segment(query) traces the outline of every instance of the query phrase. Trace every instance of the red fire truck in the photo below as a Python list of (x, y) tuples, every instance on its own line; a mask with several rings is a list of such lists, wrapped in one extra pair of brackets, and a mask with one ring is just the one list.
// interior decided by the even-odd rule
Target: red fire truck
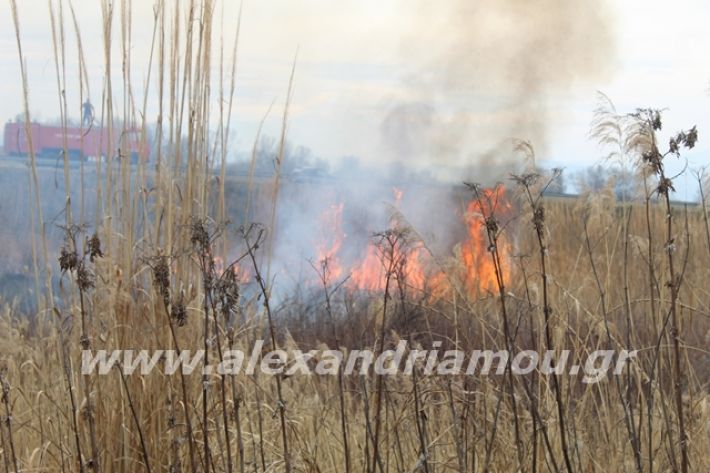
[[(95, 126), (85, 129), (74, 126), (66, 128), (32, 122), (30, 126), (32, 142), (36, 156), (41, 157), (56, 157), (61, 155), (65, 148), (65, 141), (69, 158), (73, 160), (100, 159), (105, 159), (110, 156), (117, 158), (129, 158), (132, 163), (136, 163), (139, 159), (145, 162), (149, 159), (149, 147), (147, 142), (142, 141), (140, 131), (135, 129), (116, 129), (111, 135), (111, 142), (109, 142), (109, 129)], [(25, 123), (20, 121), (6, 122), (4, 129), (4, 150), (6, 154), (13, 156), (29, 156), (29, 144), (26, 134)]]

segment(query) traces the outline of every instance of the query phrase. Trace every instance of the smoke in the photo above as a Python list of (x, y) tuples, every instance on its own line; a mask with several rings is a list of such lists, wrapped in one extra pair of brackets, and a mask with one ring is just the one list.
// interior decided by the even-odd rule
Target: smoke
[[(400, 212), (434, 250), (445, 253), (462, 237), (451, 230), (459, 224), (459, 231), (466, 231), (460, 220), (462, 211), (457, 205), (450, 186), (436, 186), (430, 181), (425, 184), (416, 182), (412, 176), (401, 175), (398, 180), (388, 173), (377, 175), (374, 168), (349, 167), (335, 170), (331, 177), (300, 182), (285, 182), (281, 191), (274, 260), (281, 284), (290, 289), (291, 283), (304, 282), (317, 283), (317, 276), (311, 266), (325, 256), (323, 249), (334, 249), (335, 264), (341, 265), (346, 273), (362, 262), (374, 233), (388, 230), (393, 213)], [(435, 206), (441, 210), (435, 213), (424, 210)], [(396, 197), (401, 191), (401, 201)]]
[(418, 0), (410, 7), (419, 13), (412, 15), (407, 42), (426, 45), (424, 53), (403, 49), (403, 54), (420, 55), (419, 65), (402, 82), (408, 93), (404, 99), (391, 100), (380, 126), (382, 144), (387, 152), (408, 160), (445, 166), (480, 165), (508, 165), (511, 159), (510, 146), (501, 146), (512, 138), (530, 140), (541, 154), (548, 145), (550, 128), (565, 115), (563, 98), (581, 86), (591, 87), (608, 73), (614, 63), (613, 29), (605, 0), (594, 2), (583, 0), (458, 0), (434, 3)]
[[(350, 169), (333, 173), (337, 183), (306, 186), (284, 191), (280, 209), (281, 238), (277, 242), (276, 259), (289, 269), (284, 274), (298, 274), (297, 280), (307, 280), (312, 270), (303, 261), (316, 260), (319, 234), (341, 235), (340, 263), (347, 269), (362, 259), (372, 232), (386, 230), (395, 187), (404, 194), (399, 210), (437, 256), (450, 256), (464, 239), (463, 209), (472, 197), (461, 189), (453, 193), (451, 183), (469, 179), (487, 185), (504, 178), (520, 162), (511, 145), (513, 138), (531, 141), (540, 157), (551, 145), (552, 130), (570, 112), (563, 107), (580, 88), (587, 87), (590, 95), (615, 63), (613, 31), (605, 3), (585, 0), (454, 0), (443, 2), (411, 0), (401, 17), (405, 30), (396, 62), (407, 66), (405, 76), (380, 104), (381, 113), (378, 128), (381, 149), (375, 166), (389, 163), (391, 173), (378, 180), (371, 171)], [(320, 230), (322, 218), (333, 204), (342, 205), (342, 228)], [(418, 179), (412, 170), (423, 170), (432, 174), (432, 179)], [(396, 24), (397, 32), (401, 34), (401, 24)]]

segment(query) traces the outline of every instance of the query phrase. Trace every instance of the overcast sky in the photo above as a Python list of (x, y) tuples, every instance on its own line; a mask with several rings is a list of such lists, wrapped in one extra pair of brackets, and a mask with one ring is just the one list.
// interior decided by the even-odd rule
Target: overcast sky
[[(539, 18), (529, 10), (514, 18), (506, 11), (486, 11), (492, 0), (483, 0), (481, 8), (459, 9), (464, 0), (428, 2), (424, 0), (245, 0), (237, 77), (237, 100), (234, 108), (236, 149), (250, 148), (258, 122), (271, 102), (275, 103), (265, 132), (277, 135), (291, 65), (298, 46), (293, 108), (289, 126), (289, 139), (329, 159), (351, 154), (368, 160), (403, 159), (402, 154), (415, 153), (417, 163), (451, 163), (449, 154), (477, 160), (473, 146), (506, 121), (523, 121), (510, 110), (521, 105), (508, 95), (520, 92), (519, 77), (538, 46), (525, 44), (528, 37), (539, 43), (543, 65), (533, 63), (532, 71), (547, 83), (537, 95), (523, 104), (523, 112), (544, 110), (544, 129), (525, 123), (504, 132), (528, 134), (538, 148), (539, 158), (554, 164), (573, 168), (597, 162), (603, 153), (587, 137), (597, 90), (605, 92), (622, 112), (639, 107), (667, 107), (666, 124), (671, 131), (697, 124), (701, 133), (698, 149), (689, 155), (693, 167), (707, 161), (706, 133), (710, 134), (710, 58), (710, 3), (705, 0), (621, 0), (613, 2), (584, 2), (600, 9), (592, 24), (584, 17), (561, 18), (551, 25), (535, 25), (548, 17), (553, 0), (528, 1), (525, 5), (541, 5)], [(18, 0), (23, 47), (28, 66), (31, 111), (38, 120), (59, 116), (47, 0)], [(0, 2), (0, 98), (0, 120), (13, 119), (22, 109), (19, 64), (8, 0)], [(103, 69), (100, 1), (74, 0), (89, 65), (91, 96), (95, 103), (100, 100)], [(151, 2), (135, 2), (133, 28), (133, 80), (140, 97), (152, 30)], [(68, 32), (68, 97), (77, 119), (79, 100), (74, 36)], [(217, 5), (226, 43), (234, 37), (238, 4), (231, 1)], [(559, 51), (568, 56), (560, 68), (574, 78), (557, 81), (553, 72), (544, 70), (547, 58)], [(401, 134), (421, 132), (423, 126), (435, 128), (422, 146), (415, 137), (405, 137), (406, 145), (418, 149), (401, 148)], [(497, 60), (499, 48), (502, 59), (490, 73), (480, 73), (490, 59)], [(455, 148), (441, 150), (441, 136), (460, 142)], [(402, 112), (409, 127), (415, 113), (414, 128), (401, 129)], [(443, 75), (467, 75), (466, 82)], [(451, 132), (463, 120), (467, 128)], [(531, 28), (521, 34), (518, 22)], [(559, 35), (535, 29), (562, 30)], [(149, 96), (149, 111), (154, 109), (153, 94)], [(121, 78), (118, 65), (114, 77)], [(556, 0), (561, 6), (569, 0)]]

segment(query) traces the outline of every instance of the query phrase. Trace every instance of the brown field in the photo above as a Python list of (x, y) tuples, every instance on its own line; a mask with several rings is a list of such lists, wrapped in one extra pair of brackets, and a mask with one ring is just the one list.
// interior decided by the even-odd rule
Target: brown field
[[(281, 181), (288, 114), (287, 100), (274, 180), (253, 179), (231, 186), (225, 175), (233, 81), (211, 89), (210, 64), (229, 72), (238, 48), (212, 58), (212, 15), (205, 8), (199, 22), (177, 21), (171, 7), (158, 3), (151, 60), (162, 121), (155, 162), (131, 168), (124, 159), (85, 164), (80, 171), (61, 161), (58, 170), (39, 169), (30, 155), (28, 168), (12, 171), (26, 181), (16, 188), (3, 173), (3, 258), (12, 272), (25, 274), (30, 314), (15, 300), (3, 301), (0, 316), (0, 472), (379, 472), (710, 471), (710, 415), (710, 231), (704, 206), (671, 205), (663, 163), (666, 149), (657, 144), (653, 113), (608, 119), (624, 137), (617, 142), (624, 155), (639, 158), (633, 172), (641, 187), (633, 202), (617, 202), (612, 189), (571, 199), (548, 199), (542, 194), (552, 176), (524, 171), (500, 188), (468, 187), (462, 211), (439, 207), (438, 213), (469, 215), (468, 225), (444, 251), (429, 242), (422, 229), (394, 206), (391, 219), (370, 242), (377, 269), (366, 263), (338, 268), (333, 242), (314, 263), (314, 283), (299, 281), (278, 295), (277, 258), (285, 192), (299, 193)], [(442, 342), (442, 349), (571, 350), (577, 360), (598, 349), (638, 350), (638, 359), (622, 373), (595, 384), (584, 384), (579, 376), (529, 375), (423, 375), (419, 364), (412, 375), (274, 376), (263, 374), (166, 376), (159, 369), (150, 374), (81, 375), (81, 349), (207, 349), (212, 364), (229, 348), (250, 352), (256, 339), (288, 351), (332, 348), (386, 350), (407, 339), (410, 348)], [(145, 130), (143, 101), (128, 96), (119, 104), (106, 94), (104, 117), (119, 116)], [(54, 37), (58, 82), (63, 87), (60, 71), (65, 37)], [(692, 134), (677, 137), (680, 152), (694, 145)], [(52, 17), (82, 38), (58, 11)], [(116, 3), (114, 13), (125, 23), (127, 16)], [(218, 123), (208, 120), (220, 104)], [(131, 50), (130, 41), (112, 45)], [(20, 47), (21, 22), (15, 18)]]

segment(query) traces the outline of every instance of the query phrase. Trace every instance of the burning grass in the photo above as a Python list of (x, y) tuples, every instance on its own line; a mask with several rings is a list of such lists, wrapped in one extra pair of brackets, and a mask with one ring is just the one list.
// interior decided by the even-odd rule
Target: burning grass
[[(447, 468), (462, 471), (517, 469), (519, 462), (542, 469), (564, 468), (555, 396), (548, 378), (535, 374), (512, 380), (518, 402), (513, 406), (505, 376), (401, 376), (381, 378), (367, 377), (289, 377), (281, 381), (290, 466), (295, 470), (345, 471), (346, 457), (350, 471), (408, 470), (428, 468)], [(638, 429), (644, 470), (650, 465), (646, 444), (651, 441), (654, 467), (670, 466), (670, 438), (678, 433), (671, 413), (673, 409), (669, 345), (661, 345), (659, 381), (648, 385), (653, 346), (665, 323), (665, 310), (650, 313), (643, 265), (628, 265), (630, 314), (623, 285), (623, 242), (619, 239), (622, 211), (593, 200), (547, 204), (545, 222), (549, 233), (548, 294), (550, 336), (555, 346), (570, 348), (579, 356), (601, 347), (641, 347), (640, 363), (619, 379), (610, 378), (597, 385), (584, 385), (576, 378), (559, 378), (570, 460), (577, 472), (598, 468), (634, 469), (629, 433), (620, 421), (627, 414)], [(503, 348), (506, 342), (498, 294), (467, 290), (466, 272), (445, 274), (454, 289), (438, 298), (425, 297), (408, 285), (395, 266), (403, 261), (398, 232), (373, 237), (380, 265), (390, 263), (389, 289), (386, 269), (381, 270), (382, 284), (375, 291), (354, 290), (323, 268), (321, 285), (275, 304), (273, 322), (276, 345), (288, 351), (329, 348), (388, 350), (405, 338), (412, 348), (442, 341), (441, 350)], [(125, 291), (111, 266), (112, 254), (102, 245), (103, 256), (85, 264), (96, 276), (96, 286), (86, 292), (92, 344), (97, 348), (199, 348), (206, 313), (214, 358), (220, 349), (237, 348), (249, 353), (255, 339), (267, 336), (261, 292), (249, 295), (255, 276), (241, 282), (215, 265), (206, 309), (202, 277), (195, 279), (196, 289), (179, 289), (178, 272), (151, 261), (153, 277), (132, 276), (145, 282), (143, 291)], [(70, 307), (33, 321), (12, 316), (8, 305), (3, 322), (3, 362), (12, 422), (4, 428), (7, 459), (12, 464), (8, 433), (12, 431), (18, 462), (25, 468), (75, 469), (77, 447), (73, 434), (76, 428), (84, 462), (90, 454), (87, 408), (77, 371), (82, 335)], [(192, 471), (186, 429), (191, 425), (197, 472), (203, 469), (202, 382), (197, 374), (186, 378), (184, 394), (181, 379), (161, 374), (121, 376), (117, 372), (91, 380), (97, 442), (105, 472), (122, 468), (163, 470), (180, 463), (182, 471)], [(228, 471), (228, 456), (234, 470), (285, 469), (278, 411), (279, 402), (273, 376), (243, 374), (207, 380), (207, 439), (215, 471)], [(702, 468), (707, 460), (700, 449), (709, 436), (706, 385), (710, 364), (700, 350), (710, 329), (704, 315), (703, 281), (707, 273), (702, 217), (698, 212), (677, 210), (690, 229), (690, 248), (697, 248), (699, 261), (688, 262), (685, 272), (683, 335), (688, 373), (683, 398), (692, 467)], [(540, 267), (530, 259), (537, 241), (525, 228), (530, 221), (523, 212), (516, 227), (518, 251), (509, 256), (515, 265), (507, 282), (506, 310), (511, 322), (512, 342), (517, 349), (539, 349), (545, 345)], [(634, 246), (629, 254), (644, 254), (645, 215), (636, 211), (627, 222)], [(664, 211), (651, 207), (652, 231), (661, 231)], [(618, 382), (632, 403), (625, 414), (614, 384)], [(656, 243), (657, 271), (664, 271), (661, 243)], [(655, 299), (658, 305), (668, 300), (668, 289), (660, 287)], [(378, 459), (374, 457), (374, 430), (379, 413)], [(586, 227), (593, 251), (588, 256), (582, 239)], [(592, 260), (599, 275), (603, 294), (594, 281)], [(656, 398), (649, 417), (646, 404), (650, 396)], [(75, 408), (67, 397), (70, 385), (75, 395)], [(577, 252), (564, 248), (577, 238)], [(600, 293), (605, 295), (606, 309), (600, 307)], [(586, 211), (587, 223), (576, 217)]]
[[(436, 210), (457, 220), (462, 230), (444, 250), (433, 249), (406, 220), (407, 189), (395, 188), (391, 217), (354, 246), (345, 223), (349, 202), (330, 199), (320, 217), (308, 223), (318, 230), (310, 276), (277, 297), (280, 224), (281, 169), (289, 102), (285, 103), (276, 177), (261, 194), (264, 226), (248, 223), (249, 203), (238, 225), (227, 225), (234, 208), (244, 209), (245, 202), (230, 202), (224, 173), (230, 112), (220, 108), (216, 135), (209, 123), (209, 105), (232, 103), (233, 87), (211, 88), (210, 65), (231, 66), (213, 58), (213, 4), (185, 10), (158, 2), (150, 61), (155, 67), (163, 121), (154, 167), (141, 162), (135, 170), (118, 157), (95, 166), (96, 187), (86, 188), (64, 161), (64, 245), (55, 249), (45, 230), (49, 226), (38, 203), (47, 190), (30, 155), (30, 260), (35, 271), (37, 313), (27, 318), (5, 303), (0, 316), (0, 455), (5, 471), (333, 472), (538, 471), (704, 471), (709, 468), (710, 412), (708, 408), (710, 301), (706, 287), (710, 265), (709, 237), (704, 210), (670, 206), (663, 160), (694, 144), (695, 130), (675, 136), (667, 153), (656, 146), (659, 116), (647, 111), (630, 117), (632, 141), (643, 150), (637, 168), (652, 185), (637, 203), (617, 202), (608, 195), (590, 195), (571, 202), (548, 201), (543, 195), (549, 177), (526, 173), (499, 187), (469, 186), (459, 215), (452, 204)], [(210, 360), (221, 360), (228, 349), (250, 352), (256, 341), (291, 352), (319, 348), (370, 349), (379, 354), (407, 339), (410, 347), (452, 349), (571, 350), (578, 359), (599, 348), (639, 350), (638, 362), (619, 375), (589, 386), (577, 378), (534, 373), (524, 376), (447, 376), (425, 376), (419, 364), (410, 376), (268, 376), (263, 374), (125, 375), (118, 369), (106, 376), (80, 374), (81, 349), (205, 349)], [(121, 19), (121, 53), (130, 58), (130, 2), (102, 2), (107, 59), (113, 46), (113, 15)], [(122, 105), (114, 103), (108, 58), (104, 104), (107, 121), (123, 109), (124, 123), (146, 125), (129, 94)], [(96, 193), (91, 209), (75, 209), (75, 191)], [(63, 62), (63, 38), (55, 43), (57, 65)], [(61, 269), (59, 284), (52, 284), (52, 267)], [(248, 202), (258, 195), (250, 179)], [(67, 87), (58, 71), (59, 93)], [(64, 24), (63, 9), (52, 20)], [(218, 181), (209, 169), (221, 168)]]

